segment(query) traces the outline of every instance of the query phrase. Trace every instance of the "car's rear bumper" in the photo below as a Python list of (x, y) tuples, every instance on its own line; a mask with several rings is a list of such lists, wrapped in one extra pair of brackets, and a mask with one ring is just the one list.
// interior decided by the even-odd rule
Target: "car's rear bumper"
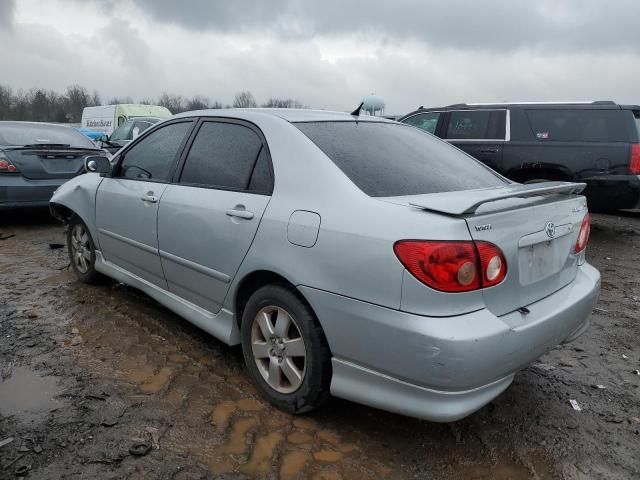
[(331, 391), (336, 396), (391, 411), (434, 421), (452, 421), (463, 417), (480, 408), (501, 393), (511, 382), (515, 373), (558, 344), (573, 339), (587, 327), (589, 315), (598, 297), (600, 282), (599, 272), (589, 265), (582, 265), (572, 283), (552, 295), (527, 306), (528, 315), (516, 311), (498, 318), (486, 309), (452, 317), (425, 317), (386, 308), (306, 287), (299, 287), (320, 319), (334, 356)]
[(0, 175), (0, 209), (15, 208), (40, 207), (48, 207), (49, 201), (52, 196), (54, 191), (61, 185), (70, 179), (66, 178), (60, 179), (28, 179), (20, 175)]
[(610, 210), (619, 209), (635, 209), (640, 208), (640, 175), (605, 175), (584, 179), (587, 184), (584, 194), (587, 196), (590, 209), (606, 209)]

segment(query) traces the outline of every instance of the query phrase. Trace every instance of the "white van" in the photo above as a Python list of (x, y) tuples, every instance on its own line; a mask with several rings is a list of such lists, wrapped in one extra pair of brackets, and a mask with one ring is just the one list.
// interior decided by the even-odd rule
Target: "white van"
[(135, 104), (120, 104), (116, 105), (98, 106), (84, 108), (81, 123), (81, 128), (110, 135), (115, 129), (129, 119), (137, 117), (154, 117), (163, 119), (172, 116), (171, 112), (165, 107), (153, 105)]

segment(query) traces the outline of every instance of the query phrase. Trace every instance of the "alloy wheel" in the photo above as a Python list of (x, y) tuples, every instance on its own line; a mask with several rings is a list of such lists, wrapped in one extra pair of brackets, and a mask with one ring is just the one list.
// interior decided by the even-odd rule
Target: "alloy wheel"
[(297, 390), (303, 382), (305, 373), (307, 356), (305, 344), (299, 328), (294, 319), (287, 311), (280, 307), (273, 305), (262, 308), (257, 314), (254, 319), (251, 332), (251, 343), (253, 356), (260, 373), (268, 385), (279, 393), (288, 394)]
[(83, 225), (79, 224), (75, 224), (72, 229), (71, 236), (71, 254), (72, 260), (80, 273), (84, 274), (88, 272), (91, 261), (91, 247), (88, 233)]

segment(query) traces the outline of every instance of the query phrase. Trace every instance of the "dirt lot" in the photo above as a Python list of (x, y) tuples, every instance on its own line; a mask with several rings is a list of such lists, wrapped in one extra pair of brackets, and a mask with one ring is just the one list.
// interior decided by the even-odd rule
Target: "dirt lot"
[[(232, 479), (255, 478), (354, 479), (395, 478), (579, 479), (588, 478), (625, 479), (640, 477), (640, 324), (640, 214), (594, 215), (589, 257), (603, 274), (603, 291), (589, 331), (572, 344), (555, 349), (517, 376), (513, 385), (495, 401), (467, 419), (449, 425), (415, 420), (338, 400), (313, 415), (298, 418), (279, 412), (261, 400), (245, 376), (239, 349), (227, 347), (193, 327), (137, 291), (114, 283), (93, 287), (78, 284), (69, 270), (66, 249), (51, 249), (49, 243), (64, 243), (63, 228), (44, 214), (2, 214), (0, 225), (0, 443), (11, 436), (14, 440), (0, 447), (0, 478), (14, 478), (22, 472), (30, 478)], [(574, 411), (569, 399), (576, 400), (583, 410)]]

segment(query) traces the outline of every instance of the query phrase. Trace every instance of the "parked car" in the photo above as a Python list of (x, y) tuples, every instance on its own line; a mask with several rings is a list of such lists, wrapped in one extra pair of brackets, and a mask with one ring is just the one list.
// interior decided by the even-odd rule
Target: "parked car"
[(403, 117), (400, 121), (415, 126), (444, 139), (516, 182), (536, 182), (550, 180), (586, 182), (587, 186), (584, 192), (591, 209), (606, 210), (640, 208), (640, 106), (619, 105), (609, 100), (581, 103), (515, 103), (493, 104), (460, 104), (439, 108), (421, 108)]
[(599, 291), (600, 274), (584, 260), (590, 224), (584, 197), (577, 194), (585, 185), (561, 182), (532, 185), (516, 185), (438, 138), (405, 125), (375, 117), (321, 111), (229, 109), (184, 113), (151, 128), (116, 154), (113, 166), (102, 158), (87, 158), (88, 174), (64, 184), (50, 201), (53, 214), (68, 224), (68, 246), (72, 267), (81, 282), (94, 282), (103, 274), (139, 289), (227, 344), (241, 344), (248, 372), (260, 392), (278, 407), (293, 413), (306, 412), (322, 404), (330, 394), (396, 412), (437, 421), (452, 421), (474, 412), (505, 390), (519, 371), (558, 343), (570, 341), (584, 331)]
[(94, 141), (103, 136), (101, 132), (93, 130), (82, 128), (78, 128), (77, 130), (88, 138)]
[(101, 134), (111, 135), (115, 129), (119, 127), (128, 120), (139, 117), (155, 117), (165, 119), (171, 117), (172, 113), (165, 107), (155, 105), (135, 104), (118, 104), (116, 105), (105, 105), (101, 106), (85, 107), (82, 114), (81, 125), (82, 129), (95, 131)]
[(30, 122), (17, 122), (1, 121), (0, 126), (0, 208), (33, 207), (47, 207), (53, 191), (66, 181), (84, 171), (84, 158), (88, 155), (98, 155), (101, 151), (92, 141), (76, 130), (67, 126)]
[(121, 148), (137, 137), (148, 128), (162, 120), (161, 118), (153, 117), (139, 117), (128, 120), (121, 125), (110, 135), (103, 134), (94, 139), (100, 147), (111, 154), (115, 153)]

